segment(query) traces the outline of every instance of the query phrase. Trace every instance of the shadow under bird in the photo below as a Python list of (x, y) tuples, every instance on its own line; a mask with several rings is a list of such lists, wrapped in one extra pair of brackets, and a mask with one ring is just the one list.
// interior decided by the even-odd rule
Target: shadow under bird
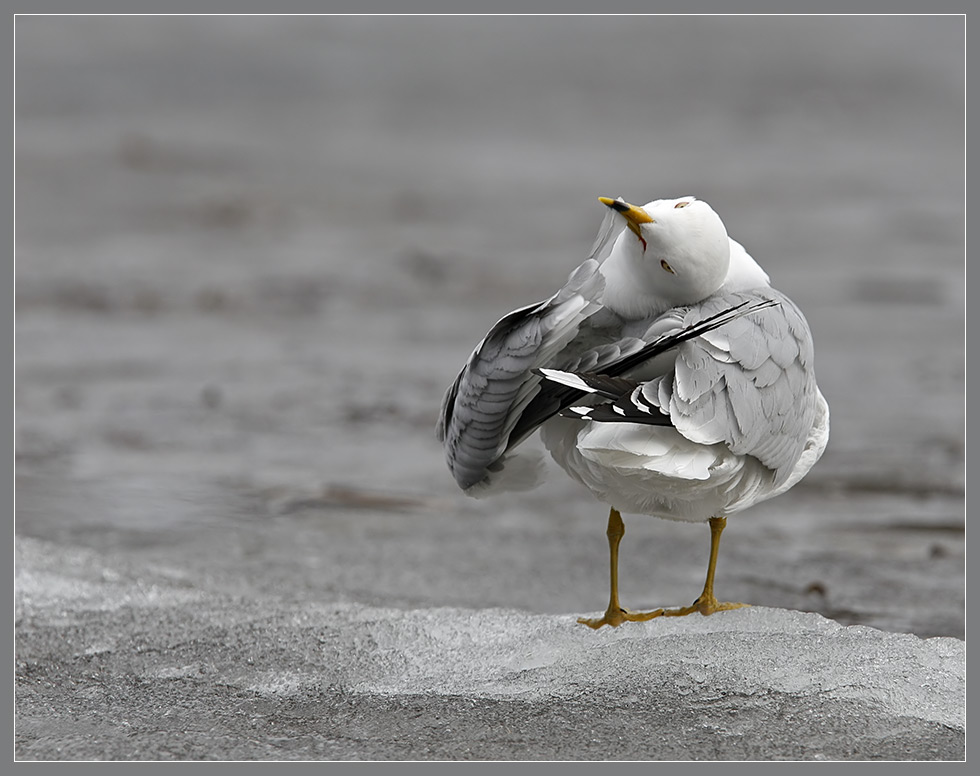
[[(610, 601), (602, 617), (578, 620), (592, 628), (697, 612), (705, 615), (746, 605), (718, 601), (713, 590), (720, 537), (729, 516), (782, 493), (802, 479), (824, 452), (829, 434), (829, 408), (815, 381), (812, 336), (803, 314), (787, 296), (772, 288), (767, 275), (738, 242), (731, 240), (721, 219), (707, 203), (690, 196), (635, 206), (618, 199), (599, 198), (608, 210), (589, 259), (576, 268), (553, 297), (508, 313), (483, 337), (446, 393), (436, 429), (454, 479), (467, 495), (478, 497), (504, 490), (526, 490), (539, 484), (545, 471), (541, 458), (517, 449), (537, 429), (553, 459), (610, 508), (607, 532), (610, 551)], [(635, 613), (619, 605), (618, 548), (625, 531), (620, 511), (710, 524), (711, 546), (704, 590), (691, 606)]]

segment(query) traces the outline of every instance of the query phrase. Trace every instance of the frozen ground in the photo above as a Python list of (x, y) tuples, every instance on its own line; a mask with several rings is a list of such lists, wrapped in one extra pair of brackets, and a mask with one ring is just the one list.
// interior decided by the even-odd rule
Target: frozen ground
[(575, 625), (574, 618), (501, 609), (381, 608), (350, 603), (321, 603), (263, 594), (245, 587), (230, 592), (183, 568), (135, 565), (125, 552), (100, 553), (23, 538), (18, 551), (21, 634), (19, 738), (22, 758), (67, 756), (84, 759), (178, 758), (289, 759), (963, 759), (964, 642), (951, 638), (924, 639), (857, 626), (843, 627), (818, 615), (755, 607), (709, 618), (663, 621), (595, 633)]
[[(962, 756), (963, 541), (963, 201), (962, 27), (958, 19), (648, 19), (18, 19), (17, 447), (18, 755), (24, 759), (313, 758), (955, 759)], [(572, 620), (606, 605), (605, 509), (560, 475), (536, 492), (475, 503), (457, 493), (431, 433), (442, 392), (478, 338), (503, 312), (547, 295), (587, 251), (602, 215), (597, 194), (640, 200), (691, 193), (706, 199), (811, 320), (821, 386), (833, 409), (831, 447), (807, 479), (788, 494), (729, 521), (719, 567), (720, 594), (757, 605), (749, 611), (593, 634)], [(701, 588), (708, 529), (628, 516), (622, 563), (624, 603), (634, 607), (689, 603)], [(447, 673), (436, 654), (448, 643), (461, 664)], [(754, 670), (771, 658), (788, 668), (780, 677)], [(804, 741), (785, 720), (813, 722)], [(852, 667), (871, 652), (884, 668)]]

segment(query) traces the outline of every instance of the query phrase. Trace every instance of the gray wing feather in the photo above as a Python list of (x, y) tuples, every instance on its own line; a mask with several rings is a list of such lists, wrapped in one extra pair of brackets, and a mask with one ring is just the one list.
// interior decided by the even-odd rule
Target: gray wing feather
[(598, 301), (605, 283), (596, 260), (589, 259), (576, 269), (562, 288), (548, 300), (516, 310), (499, 320), (477, 347), (445, 396), (437, 428), (437, 437), (444, 443), (448, 465), (460, 487), (466, 489), (484, 480), (490, 469), (507, 450), (524, 437), (514, 434), (524, 412), (541, 390), (541, 378), (530, 370), (551, 365), (556, 356), (576, 335), (582, 322), (602, 307)]
[(744, 300), (776, 299), (780, 305), (755, 312), (679, 346), (672, 382), (662, 381), (656, 394), (661, 406), (668, 407), (675, 427), (690, 440), (707, 444), (723, 442), (736, 454), (751, 455), (773, 470), (776, 484), (788, 478), (804, 447), (816, 413), (816, 385), (813, 370), (813, 346), (808, 326), (800, 310), (788, 298), (771, 288), (748, 292), (739, 292), (708, 300), (688, 311), (686, 319), (695, 320)]

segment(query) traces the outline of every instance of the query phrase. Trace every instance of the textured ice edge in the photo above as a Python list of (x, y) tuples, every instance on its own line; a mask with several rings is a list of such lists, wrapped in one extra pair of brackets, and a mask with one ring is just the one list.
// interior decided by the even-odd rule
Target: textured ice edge
[(565, 700), (605, 707), (675, 710), (721, 701), (742, 705), (765, 702), (779, 694), (811, 700), (812, 713), (831, 712), (835, 701), (859, 701), (871, 711), (965, 729), (965, 642), (952, 638), (922, 638), (859, 626), (844, 626), (813, 613), (751, 606), (706, 617), (665, 618), (594, 631), (576, 623), (573, 615), (540, 615), (508, 610), (440, 608), (409, 610), (348, 604), (230, 596), (194, 588), (179, 570), (149, 572), (145, 567), (107, 566), (93, 550), (60, 548), (20, 536), (17, 543), (17, 613), (34, 627), (86, 627), (75, 634), (80, 652), (109, 651), (127, 666), (131, 616), (112, 619), (124, 610), (152, 610), (160, 632), (140, 630), (141, 638), (163, 640), (152, 664), (139, 666), (143, 676), (169, 679), (200, 676), (199, 657), (190, 658), (171, 645), (173, 631), (211, 629), (208, 638), (221, 642), (207, 668), (211, 677), (261, 694), (282, 697), (317, 691), (327, 682), (351, 693), (378, 695), (428, 695), (544, 702)]
[(648, 703), (655, 696), (711, 695), (716, 697), (775, 693), (867, 702), (885, 712), (963, 729), (965, 722), (965, 643), (955, 638), (922, 639), (913, 635), (888, 633), (864, 626), (843, 626), (816, 614), (757, 607), (704, 616), (695, 615), (680, 619), (663, 619), (595, 632), (577, 624), (572, 616), (532, 615), (515, 611), (439, 609), (409, 611), (353, 608), (337, 612), (350, 623), (343, 628), (352, 648), (345, 684), (353, 692), (380, 694), (435, 694), (505, 699), (616, 697), (620, 703)]

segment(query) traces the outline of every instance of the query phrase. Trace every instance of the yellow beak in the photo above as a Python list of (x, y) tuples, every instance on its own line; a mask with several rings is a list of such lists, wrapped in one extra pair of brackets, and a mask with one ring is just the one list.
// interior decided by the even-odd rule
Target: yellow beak
[(644, 223), (652, 223), (655, 221), (642, 208), (622, 201), (604, 197), (598, 197), (600, 202), (621, 214), (627, 222), (627, 226), (638, 238), (643, 239), (640, 230), (640, 225)]

